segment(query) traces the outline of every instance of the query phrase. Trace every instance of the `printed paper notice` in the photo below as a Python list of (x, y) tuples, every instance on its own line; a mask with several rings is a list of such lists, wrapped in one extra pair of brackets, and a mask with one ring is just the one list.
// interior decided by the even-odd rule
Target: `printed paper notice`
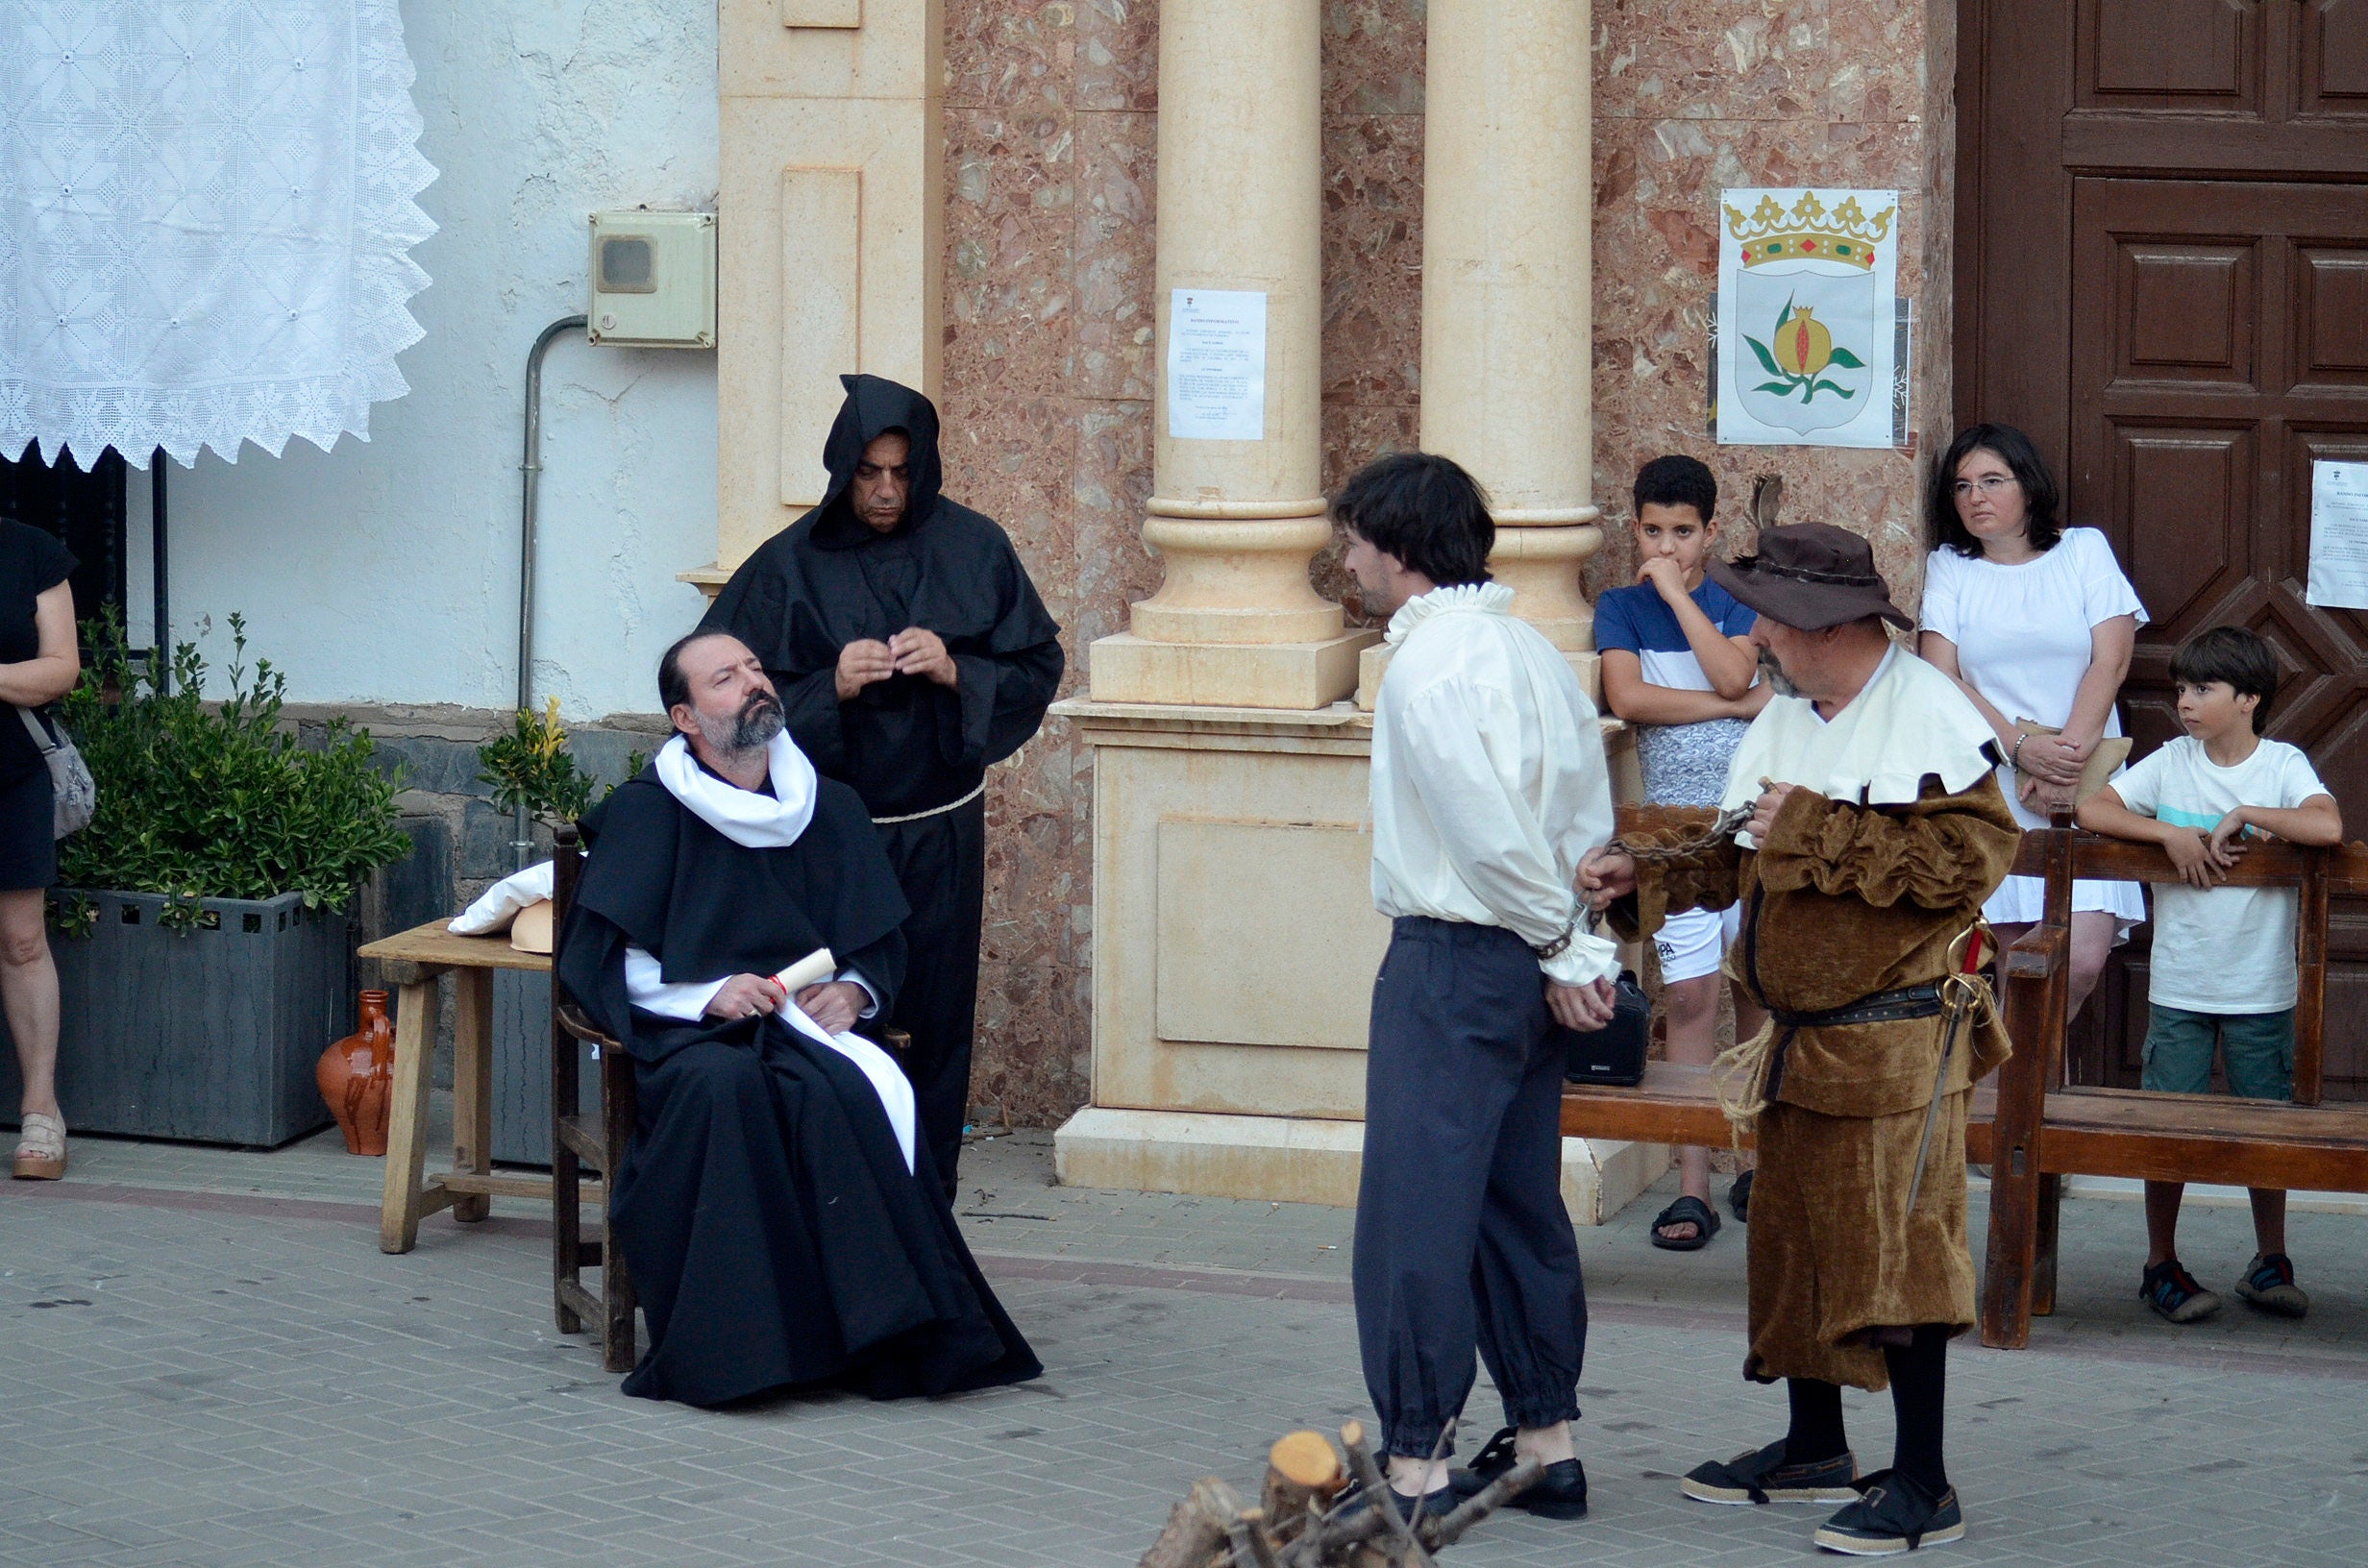
[(1167, 359), (1167, 397), (1170, 436), (1176, 439), (1263, 440), (1267, 345), (1267, 294), (1262, 291), (1223, 291), (1174, 289), (1172, 293)]
[(2327, 607), (2368, 608), (2368, 462), (2336, 462), (2322, 460), (2313, 463), (2309, 563), (2306, 600), (2309, 604)]

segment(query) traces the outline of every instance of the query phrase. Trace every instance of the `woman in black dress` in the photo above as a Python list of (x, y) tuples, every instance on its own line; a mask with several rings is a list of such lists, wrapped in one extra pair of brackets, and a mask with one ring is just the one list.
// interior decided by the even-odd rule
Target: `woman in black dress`
[(60, 987), (45, 930), (45, 892), (56, 880), (52, 789), (46, 765), (20, 714), (37, 712), (70, 691), (80, 674), (70, 575), (77, 564), (59, 539), (27, 525), (0, 519), (0, 997), (23, 1079), (19, 1136), (12, 1174), (20, 1179), (58, 1179), (66, 1164), (65, 1130), (54, 1088), (60, 1019)]

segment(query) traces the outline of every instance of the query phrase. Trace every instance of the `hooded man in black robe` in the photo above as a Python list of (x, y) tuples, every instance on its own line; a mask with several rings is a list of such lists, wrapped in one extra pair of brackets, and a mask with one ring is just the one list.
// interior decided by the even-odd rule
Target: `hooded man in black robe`
[(917, 1137), (912, 1089), (884, 1050), (851, 1031), (891, 1007), (905, 972), (904, 902), (861, 803), (847, 786), (819, 776), (781, 727), (781, 705), (754, 654), (727, 634), (694, 633), (670, 649), (659, 668), (660, 692), (677, 730), (650, 765), (582, 820), (587, 856), (561, 943), (560, 976), (578, 1004), (634, 1057), (639, 1118), (615, 1178), (610, 1223), (635, 1279), (652, 1339), (625, 1392), (709, 1406), (781, 1387), (842, 1385), (880, 1398), (940, 1393), (1034, 1378), (1042, 1368), (987, 1286), (956, 1228), (926, 1141)]
[(1058, 631), (1005, 534), (993, 520), (943, 497), (937, 411), (925, 396), (877, 376), (842, 376), (847, 397), (825, 446), (829, 483), (822, 503), (760, 548), (735, 572), (702, 625), (731, 633), (755, 651), (782, 697), (789, 731), (824, 776), (852, 785), (872, 817), (912, 912), (903, 928), (911, 968), (890, 1020), (914, 1041), (903, 1057), (939, 1172), (951, 1191), (968, 1106), (985, 880), (984, 769), (1018, 750), (1038, 729), (1064, 670)]

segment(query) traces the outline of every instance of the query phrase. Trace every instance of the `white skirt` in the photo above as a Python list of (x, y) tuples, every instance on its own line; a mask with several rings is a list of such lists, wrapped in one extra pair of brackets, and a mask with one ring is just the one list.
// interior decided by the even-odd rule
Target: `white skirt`
[[(2135, 882), (2075, 879), (2072, 903), (2073, 912), (2106, 911), (2117, 918), (2116, 943), (2126, 940), (2130, 927), (2147, 919), (2141, 885)], [(2045, 881), (2042, 877), (2010, 875), (1984, 905), (1984, 917), (1993, 925), (2036, 923), (2043, 919)]]

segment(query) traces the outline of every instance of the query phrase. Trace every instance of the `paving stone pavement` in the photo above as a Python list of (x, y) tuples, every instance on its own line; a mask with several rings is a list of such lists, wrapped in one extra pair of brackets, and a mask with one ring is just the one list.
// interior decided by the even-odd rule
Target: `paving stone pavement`
[[(1266, 1442), (1291, 1427), (1366, 1415), (1346, 1291), (1350, 1215), (1324, 1209), (1049, 1188), (1046, 1140), (1025, 1135), (974, 1145), (965, 1164), (964, 1226), (1048, 1370), (1038, 1384), (939, 1401), (781, 1400), (722, 1414), (623, 1399), (582, 1340), (556, 1335), (548, 1317), (545, 1231), (532, 1206), (502, 1202), (486, 1226), (432, 1218), (407, 1257), (378, 1252), (373, 1211), (381, 1166), (314, 1144), (262, 1155), (81, 1139), (68, 1184), (0, 1184), (0, 1564), (1132, 1564), (1194, 1477), (1213, 1472), (1248, 1485)], [(1952, 1358), (1952, 1462), (1973, 1534), (1939, 1562), (2178, 1565), (2256, 1561), (2353, 1567), (2368, 1559), (2367, 1219), (2299, 1213), (2293, 1240), (2319, 1306), (2303, 1325), (2272, 1324), (2237, 1308), (2197, 1332), (2158, 1328), (2134, 1301), (2142, 1238), (2134, 1203), (2067, 1204), (2063, 1309), (2024, 1354), (1962, 1349)], [(1451, 1564), (1749, 1564), (1808, 1560), (1817, 1509), (1702, 1508), (1675, 1496), (1674, 1474), (1775, 1433), (1782, 1396), (1739, 1382), (1740, 1230), (1697, 1256), (1655, 1253), (1641, 1237), (1661, 1191), (1609, 1226), (1580, 1232), (1596, 1307), (1580, 1439), (1596, 1504), (1586, 1522), (1492, 1519), (1444, 1559)], [(2250, 1253), (2240, 1213), (2202, 1210), (2186, 1228), (2189, 1261), (2216, 1284)], [(1887, 1400), (1850, 1395), (1853, 1430), (1868, 1468), (1887, 1460)], [(1467, 1448), (1495, 1424), (1485, 1384), (1468, 1412)]]

